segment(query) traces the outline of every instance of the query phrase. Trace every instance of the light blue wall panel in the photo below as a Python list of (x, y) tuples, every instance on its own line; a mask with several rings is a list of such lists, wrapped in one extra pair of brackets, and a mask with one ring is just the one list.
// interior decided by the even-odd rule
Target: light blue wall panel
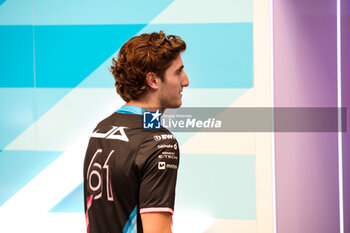
[(247, 219), (254, 220), (256, 217), (256, 203), (255, 180), (255, 159), (253, 155), (225, 155), (203, 154), (182, 154), (181, 156), (177, 188), (176, 206), (177, 210), (184, 211), (196, 211), (202, 213), (209, 213), (213, 218), (230, 219)]
[[(187, 50), (183, 55), (185, 69), (190, 79), (190, 87), (198, 90), (201, 94), (187, 102), (188, 106), (198, 105), (204, 102), (211, 105), (229, 106), (253, 86), (253, 40), (251, 20), (229, 21), (214, 20), (213, 22), (203, 20), (206, 11), (197, 11), (188, 22), (165, 24), (148, 24), (155, 18), (166, 11), (167, 7), (174, 9), (181, 9), (184, 2), (179, 3), (171, 0), (138, 0), (68, 1), (40, 0), (0, 0), (0, 30), (0, 107), (4, 113), (0, 121), (0, 130), (5, 133), (0, 134), (0, 187), (3, 191), (0, 195), (0, 206), (64, 152), (58, 151), (8, 151), (3, 149), (34, 123), (40, 124), (39, 119), (75, 88), (114, 88), (114, 79), (108, 70), (111, 63), (111, 56), (116, 54), (123, 43), (133, 36), (143, 33), (162, 30), (168, 34), (180, 35), (187, 42)], [(255, 186), (254, 155), (235, 155), (183, 154), (181, 158), (176, 206), (177, 210), (191, 211), (195, 210), (209, 212), (214, 218), (237, 219), (255, 219)], [(56, 205), (48, 207), (50, 212), (83, 213), (83, 202), (82, 183), (72, 191), (58, 199)], [(217, 4), (227, 4), (218, 7), (242, 6), (238, 19), (252, 19), (251, 1), (238, 0), (234, 2), (223, 1)], [(180, 144), (184, 143), (196, 133), (186, 134), (177, 133)], [(219, 89), (220, 95), (201, 95), (213, 87)], [(206, 10), (212, 3), (203, 1), (201, 6)], [(201, 18), (203, 23), (195, 23), (197, 18)], [(179, 10), (179, 18), (183, 11)]]
[(190, 87), (195, 88), (249, 88), (253, 87), (253, 52), (252, 29), (252, 23), (213, 23), (211, 24), (178, 24), (156, 25), (148, 25), (142, 30), (147, 32), (163, 30), (165, 33), (179, 35), (186, 41), (188, 48), (184, 54), (183, 58), (185, 65), (185, 69), (190, 79)]
[(115, 52), (125, 42), (146, 25), (80, 25), (78, 26), (35, 26), (35, 47), (36, 69), (36, 83), (37, 87), (75, 87)]
[[(167, 34), (173, 34), (181, 36), (187, 44), (187, 48), (183, 55), (185, 70), (190, 80), (190, 88), (253, 88), (253, 52), (252, 29), (252, 23), (214, 23), (212, 24), (168, 24), (164, 25), (152, 24), (145, 26), (140, 33), (158, 31), (162, 30)], [(102, 65), (103, 69), (97, 70), (98, 74), (87, 78), (80, 87), (113, 87), (113, 78), (108, 70), (111, 62), (107, 61)]]

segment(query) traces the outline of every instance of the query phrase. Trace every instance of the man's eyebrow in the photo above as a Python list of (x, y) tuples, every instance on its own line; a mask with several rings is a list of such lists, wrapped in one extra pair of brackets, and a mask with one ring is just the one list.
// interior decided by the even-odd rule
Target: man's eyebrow
[(176, 72), (174, 73), (178, 72), (184, 68), (184, 65), (183, 65), (174, 71)]

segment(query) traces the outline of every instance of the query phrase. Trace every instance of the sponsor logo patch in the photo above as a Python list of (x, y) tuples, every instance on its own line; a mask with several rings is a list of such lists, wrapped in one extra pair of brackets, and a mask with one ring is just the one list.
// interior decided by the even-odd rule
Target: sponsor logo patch
[(157, 146), (159, 148), (157, 149), (168, 148), (172, 148), (175, 146), (171, 144), (163, 145), (165, 144), (162, 144)]
[(158, 158), (163, 159), (172, 159), (177, 160), (178, 158), (179, 157), (173, 154), (162, 154), (158, 156)]
[(154, 137), (154, 140), (157, 141), (163, 140), (170, 139), (174, 140), (176, 138), (171, 134), (163, 134), (159, 135), (155, 135)]
[(165, 170), (166, 166), (166, 163), (164, 162), (158, 162), (158, 169), (161, 170)]
[(178, 167), (177, 165), (173, 164), (166, 164), (166, 168), (175, 169), (179, 168)]

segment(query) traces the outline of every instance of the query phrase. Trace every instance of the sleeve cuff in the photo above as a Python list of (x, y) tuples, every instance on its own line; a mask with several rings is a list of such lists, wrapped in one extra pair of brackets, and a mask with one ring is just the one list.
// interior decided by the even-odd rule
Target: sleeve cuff
[(152, 207), (150, 208), (144, 208), (140, 209), (140, 214), (146, 213), (159, 212), (167, 212), (173, 215), (174, 212), (173, 209), (166, 207)]

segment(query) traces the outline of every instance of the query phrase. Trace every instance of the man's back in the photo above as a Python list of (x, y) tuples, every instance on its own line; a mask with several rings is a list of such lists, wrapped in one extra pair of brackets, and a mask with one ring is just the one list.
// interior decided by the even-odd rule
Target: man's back
[(98, 124), (91, 137), (84, 162), (84, 189), (86, 217), (88, 232), (137, 232), (142, 232), (140, 213), (157, 212), (166, 212), (173, 213), (177, 169), (179, 161), (179, 153), (177, 141), (171, 133), (164, 128), (157, 130), (146, 130), (142, 128), (142, 115), (135, 114), (115, 113)]

